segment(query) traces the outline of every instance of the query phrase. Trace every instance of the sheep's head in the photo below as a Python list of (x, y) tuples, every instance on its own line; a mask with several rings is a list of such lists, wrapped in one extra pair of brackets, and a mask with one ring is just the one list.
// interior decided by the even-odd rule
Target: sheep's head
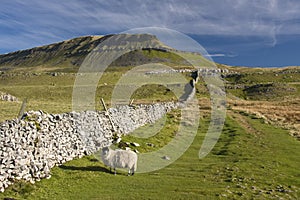
[(102, 155), (104, 155), (104, 156), (108, 155), (109, 151), (109, 147), (103, 147), (102, 150)]

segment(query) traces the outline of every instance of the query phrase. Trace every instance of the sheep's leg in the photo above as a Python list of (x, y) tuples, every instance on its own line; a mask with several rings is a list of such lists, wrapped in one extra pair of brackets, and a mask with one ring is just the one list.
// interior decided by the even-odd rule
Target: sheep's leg
[(128, 176), (133, 175), (134, 175), (134, 169), (130, 169), (129, 167)]

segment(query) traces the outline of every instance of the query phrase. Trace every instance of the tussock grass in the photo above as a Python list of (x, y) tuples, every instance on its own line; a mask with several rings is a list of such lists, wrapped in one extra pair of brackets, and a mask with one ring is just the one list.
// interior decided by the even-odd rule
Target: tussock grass
[(254, 115), (258, 118), (264, 119), (265, 123), (269, 123), (279, 127), (282, 127), (289, 130), (292, 135), (299, 137), (300, 135), (300, 128), (299, 124), (300, 120), (299, 115), (300, 117), (300, 99), (298, 98), (290, 99), (292, 98), (287, 98), (287, 99), (279, 102), (275, 101), (254, 101), (256, 102), (251, 101), (239, 100), (229, 100), (228, 102), (231, 108), (231, 109)]

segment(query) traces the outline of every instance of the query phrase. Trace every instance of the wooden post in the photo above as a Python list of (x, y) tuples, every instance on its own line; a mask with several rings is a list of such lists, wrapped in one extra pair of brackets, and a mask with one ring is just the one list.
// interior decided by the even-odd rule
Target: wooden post
[(108, 117), (113, 129), (113, 132), (116, 132), (116, 129), (112, 120), (111, 116), (110, 116), (107, 108), (103, 98), (101, 98), (101, 102), (108, 116)]
[(22, 116), (23, 116), (27, 101), (27, 98), (25, 98), (22, 103), (18, 116), (18, 120), (21, 120)]
[(105, 103), (103, 98), (101, 98), (101, 102), (106, 112), (108, 112), (108, 110)]
[(130, 106), (133, 104), (134, 100), (135, 99), (132, 99), (129, 105)]

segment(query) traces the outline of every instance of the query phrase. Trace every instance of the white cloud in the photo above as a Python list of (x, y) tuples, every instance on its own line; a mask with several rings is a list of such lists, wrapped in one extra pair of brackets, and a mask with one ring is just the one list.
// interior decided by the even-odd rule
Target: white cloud
[(229, 58), (235, 57), (238, 55), (236, 54), (232, 54), (234, 53), (229, 54), (221, 53), (217, 53), (213, 54), (207, 54), (202, 56), (210, 58), (208, 57), (231, 57)]
[(202, 56), (206, 57), (224, 57), (227, 55), (223, 54), (209, 54), (205, 55)]

